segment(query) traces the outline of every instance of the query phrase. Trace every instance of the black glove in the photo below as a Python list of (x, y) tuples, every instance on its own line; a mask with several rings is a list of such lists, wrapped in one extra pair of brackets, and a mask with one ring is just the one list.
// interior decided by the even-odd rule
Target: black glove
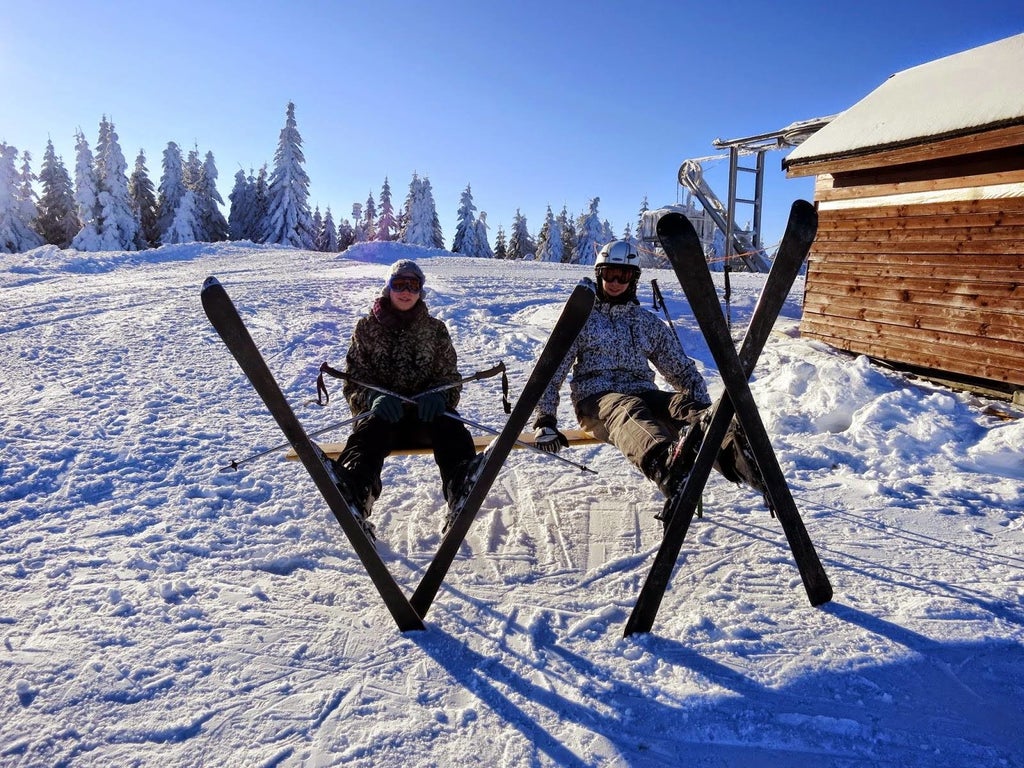
[(425, 395), (417, 399), (419, 420), (428, 423), (432, 422), (446, 410), (446, 398), (441, 392), (433, 392)]
[(391, 395), (380, 394), (374, 399), (370, 411), (371, 414), (393, 424), (401, 420), (404, 411), (402, 401)]
[(568, 439), (555, 426), (546, 426), (535, 429), (535, 446), (541, 450), (551, 453), (556, 453), (560, 451), (562, 447), (568, 447), (569, 443)]

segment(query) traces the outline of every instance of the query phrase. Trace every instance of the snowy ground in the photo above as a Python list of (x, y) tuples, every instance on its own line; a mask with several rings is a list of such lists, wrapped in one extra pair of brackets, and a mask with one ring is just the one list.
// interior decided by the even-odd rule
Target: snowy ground
[[(590, 476), (533, 453), (516, 451), (494, 488), (419, 633), (400, 634), (302, 466), (273, 454), (226, 473), (219, 468), (281, 442), (283, 438), (202, 314), (198, 292), (205, 276), (216, 275), (232, 296), (309, 431), (348, 418), (340, 396), (325, 410), (310, 403), (320, 362), (341, 366), (350, 330), (380, 288), (384, 264), (409, 253), (393, 247), (363, 248), (356, 260), (254, 246), (173, 246), (142, 255), (61, 253), (48, 249), (0, 258), (0, 363), (4, 372), (0, 400), (0, 764), (4, 766), (530, 766), (1024, 766), (1024, 420), (1002, 421), (984, 413), (985, 402), (893, 374), (797, 338), (799, 285), (755, 375), (754, 392), (812, 538), (836, 590), (832, 604), (810, 608), (781, 530), (753, 494), (714, 475), (705, 493), (705, 518), (694, 521), (652, 634), (623, 639), (622, 630), (659, 541), (659, 493), (607, 446), (577, 448), (567, 453), (600, 473)], [(452, 330), (464, 374), (505, 360), (515, 395), (581, 268), (469, 260), (416, 251), (429, 279), (428, 303)], [(410, 592), (438, 545), (444, 505), (430, 456), (390, 458), (375, 516), (383, 557)], [(648, 272), (662, 287), (686, 348), (721, 391), (710, 357), (670, 273)], [(503, 422), (496, 379), (466, 389), (462, 414), (497, 428)], [(741, 332), (763, 278), (733, 276), (732, 320)]]

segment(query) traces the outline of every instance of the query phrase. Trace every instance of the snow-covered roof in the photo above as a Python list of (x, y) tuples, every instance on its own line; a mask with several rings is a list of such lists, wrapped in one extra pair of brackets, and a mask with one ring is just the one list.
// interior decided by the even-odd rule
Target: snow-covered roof
[(798, 147), (784, 160), (783, 166), (921, 143), (925, 140), (954, 137), (980, 130), (1024, 123), (1024, 33), (917, 66), (895, 74), (867, 96), (842, 113)]

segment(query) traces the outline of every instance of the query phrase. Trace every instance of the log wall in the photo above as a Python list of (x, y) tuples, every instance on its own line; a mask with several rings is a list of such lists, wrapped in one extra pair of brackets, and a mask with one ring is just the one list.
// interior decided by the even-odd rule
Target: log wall
[[(801, 333), (837, 348), (912, 367), (992, 382), (999, 389), (1010, 392), (1024, 388), (1024, 196), (993, 199), (963, 200), (885, 205), (862, 199), (851, 206), (820, 204), (818, 233), (808, 264)], [(817, 200), (856, 200), (855, 188), (820, 179)], [(891, 179), (883, 181), (892, 193)], [(1006, 176), (988, 182), (1006, 182)]]

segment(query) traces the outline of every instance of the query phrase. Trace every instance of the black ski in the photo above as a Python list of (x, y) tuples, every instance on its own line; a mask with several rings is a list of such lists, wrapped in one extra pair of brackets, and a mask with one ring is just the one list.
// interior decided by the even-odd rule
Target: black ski
[(503, 429), (485, 450), (486, 457), (476, 473), (476, 480), (462, 502), (434, 558), (424, 574), (411, 599), (411, 604), (420, 616), (425, 616), (498, 473), (537, 404), (589, 316), (595, 299), (593, 291), (583, 285), (577, 285), (566, 303)]
[(424, 630), (423, 621), (389, 571), (360, 525), (354, 512), (337, 487), (326, 457), (310, 439), (297, 418), (244, 324), (229, 296), (216, 278), (210, 277), (203, 284), (201, 298), (204, 309), (210, 321), (262, 399), (309, 473), (334, 514), (401, 631)]
[(784, 529), (812, 606), (830, 601), (833, 591), (797, 510), (749, 389), (748, 380), (815, 236), (818, 216), (812, 205), (800, 199), (793, 204), (787, 230), (737, 356), (698, 237), (688, 219), (680, 214), (667, 214), (658, 222), (658, 234), (675, 270), (725, 383), (726, 391), (713, 408), (711, 419), (703, 434), (694, 428), (683, 442), (684, 461), (693, 462), (684, 484), (665, 505), (666, 531), (654, 563), (626, 625), (625, 635), (650, 631), (679, 554), (680, 548), (734, 413), (744, 429), (767, 488), (769, 500)]

